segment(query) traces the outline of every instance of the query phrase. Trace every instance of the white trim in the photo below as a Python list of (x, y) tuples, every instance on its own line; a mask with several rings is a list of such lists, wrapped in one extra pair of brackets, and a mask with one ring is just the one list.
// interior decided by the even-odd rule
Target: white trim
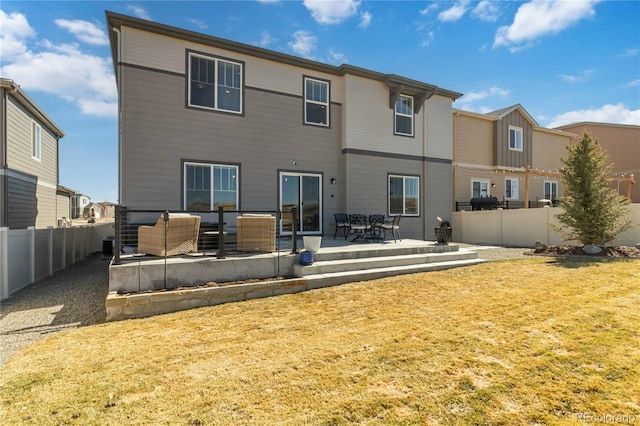
[[(523, 139), (524, 137), (523, 128), (517, 126), (509, 125), (508, 140), (508, 144), (509, 150), (518, 151), (523, 151), (523, 147), (524, 143)], [(515, 148), (511, 148), (511, 131), (514, 130), (515, 132), (520, 134), (520, 145), (518, 148), (517, 143), (517, 139)]]
[[(31, 142), (31, 158), (41, 163), (42, 155), (42, 129), (41, 125), (37, 122), (31, 118), (30, 136)], [(34, 129), (37, 129), (37, 136), (38, 134), (37, 141), (34, 133)], [(34, 151), (37, 151), (37, 155), (34, 155)]]
[[(415, 103), (414, 97), (409, 95), (400, 94), (398, 97), (394, 106), (394, 134), (404, 136), (414, 136), (415, 118), (415, 111), (414, 107)], [(405, 133), (398, 131), (397, 126), (397, 120), (398, 116), (402, 117), (411, 118), (411, 133)], [(397, 110), (398, 101), (403, 98), (411, 99), (411, 115), (399, 112)]]
[[(329, 127), (330, 117), (330, 85), (328, 81), (320, 80), (315, 78), (309, 77), (303, 77), (304, 91), (304, 123), (310, 125), (320, 126), (325, 127)], [(310, 81), (326, 85), (326, 89), (327, 97), (326, 102), (323, 102), (307, 99), (307, 81)], [(307, 103), (309, 103), (324, 106), (326, 114), (326, 123), (320, 123), (312, 122), (308, 121), (307, 116)]]
[[(519, 200), (519, 181), (520, 179), (516, 177), (505, 177), (505, 199), (510, 200)], [(507, 181), (511, 181), (512, 185), (511, 196), (507, 196)], [(513, 193), (513, 181), (517, 182), (516, 183), (515, 194), (515, 197)]]
[[(471, 178), (470, 189), (471, 198), (475, 198), (473, 194), (473, 186), (474, 182), (485, 183), (487, 186), (487, 197), (491, 196), (491, 184), (490, 180), (486, 179), (478, 178)], [(482, 192), (482, 186), (479, 191)], [(480, 198), (484, 195), (480, 194)]]
[[(187, 82), (188, 86), (187, 101), (189, 107), (236, 114), (243, 114), (243, 103), (244, 83), (243, 79), (244, 65), (240, 62), (236, 62), (232, 60), (224, 59), (213, 56), (209, 56), (193, 52), (188, 52), (188, 67)], [(193, 104), (191, 99), (192, 69), (191, 61), (192, 57), (197, 57), (209, 61), (214, 62), (213, 91), (213, 107)], [(220, 108), (218, 105), (218, 94), (219, 90), (218, 75), (218, 66), (219, 62), (240, 66), (240, 82), (239, 111)]]
[[(416, 217), (420, 216), (421, 195), (420, 190), (420, 176), (412, 175), (407, 175), (389, 174), (387, 181), (388, 184), (387, 189), (387, 203), (388, 207), (387, 210), (388, 216), (392, 216), (399, 215), (410, 217)], [(390, 195), (391, 181), (390, 183), (391, 178), (402, 178), (403, 187), (402, 188), (402, 213), (395, 212), (391, 212), (391, 193)], [(416, 193), (417, 201), (416, 205), (417, 209), (417, 213), (407, 213), (406, 208), (406, 179), (415, 179), (417, 182), (417, 195)]]

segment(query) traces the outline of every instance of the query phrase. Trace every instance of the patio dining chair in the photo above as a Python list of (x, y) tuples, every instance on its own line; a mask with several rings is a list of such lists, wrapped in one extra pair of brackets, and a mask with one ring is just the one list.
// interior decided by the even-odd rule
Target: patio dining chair
[[(386, 237), (386, 232), (391, 230), (395, 243), (397, 240), (401, 240), (399, 229), (399, 225), (402, 215), (397, 215), (390, 221), (386, 221), (379, 227), (383, 233), (383, 241)], [(397, 234), (397, 239), (395, 238)]]
[(335, 239), (339, 230), (341, 230), (344, 234), (344, 238), (346, 239), (349, 233), (350, 227), (349, 216), (346, 214), (334, 214), (335, 225), (335, 229), (334, 238)]
[(375, 240), (379, 240), (382, 239), (382, 231), (381, 227), (385, 221), (385, 214), (371, 214), (368, 219), (370, 228), (369, 231), (370, 237)]
[(350, 242), (354, 242), (359, 239), (366, 239), (367, 235), (367, 231), (369, 230), (369, 226), (367, 220), (367, 216), (362, 214), (349, 214), (350, 224), (350, 230), (356, 235)]

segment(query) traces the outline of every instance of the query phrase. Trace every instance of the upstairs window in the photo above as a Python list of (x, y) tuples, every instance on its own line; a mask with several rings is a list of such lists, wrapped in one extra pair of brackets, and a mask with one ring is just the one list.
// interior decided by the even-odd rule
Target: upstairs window
[(212, 211), (222, 207), (226, 210), (238, 210), (238, 166), (210, 164), (185, 163), (184, 178), (185, 187), (184, 190), (184, 202), (185, 210), (196, 211)]
[(522, 128), (513, 126), (509, 126), (509, 149), (513, 150), (522, 151), (523, 147), (522, 146), (522, 138), (523, 132)]
[(516, 200), (519, 198), (518, 195), (518, 184), (519, 180), (516, 178), (507, 178), (505, 181), (505, 198), (508, 199), (512, 199)]
[(330, 97), (329, 90), (329, 82), (310, 78), (304, 78), (304, 97), (305, 101), (304, 120), (305, 124), (308, 124), (324, 126), (329, 126), (329, 101)]
[(389, 197), (388, 201), (389, 209), (389, 216), (401, 215), (412, 216), (419, 216), (419, 177), (415, 176), (409, 176), (389, 175)]
[(234, 113), (242, 113), (243, 64), (217, 58), (189, 53), (189, 84), (188, 105), (194, 107)]
[(33, 159), (40, 160), (41, 158), (41, 126), (33, 120), (32, 122), (31, 130), (32, 140), (32, 150), (31, 154)]
[(414, 100), (412, 96), (400, 95), (396, 101), (395, 110), (395, 124), (394, 133), (398, 135), (413, 136), (413, 120), (414, 116), (413, 111)]

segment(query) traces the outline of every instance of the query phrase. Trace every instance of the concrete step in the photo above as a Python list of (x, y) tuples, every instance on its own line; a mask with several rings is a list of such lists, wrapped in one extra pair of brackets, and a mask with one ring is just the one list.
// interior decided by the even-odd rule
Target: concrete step
[(444, 245), (435, 245), (409, 246), (398, 244), (374, 244), (368, 245), (365, 243), (357, 246), (353, 245), (348, 247), (325, 248), (321, 248), (319, 252), (314, 253), (314, 261), (323, 261), (345, 259), (357, 259), (371, 257), (395, 256), (431, 253), (445, 253), (459, 251), (459, 246), (454, 244)]
[(306, 280), (308, 289), (314, 289), (338, 285), (350, 282), (355, 282), (376, 279), (393, 276), (449, 269), (457, 267), (469, 266), (485, 262), (485, 260), (474, 258), (476, 259), (468, 259), (445, 261), (413, 265), (405, 265), (379, 268), (375, 268), (364, 270), (359, 270), (336, 272), (321, 274), (304, 275), (304, 279)]
[(323, 260), (316, 261), (315, 255), (313, 265), (303, 266), (298, 264), (294, 266), (294, 276), (299, 277), (304, 277), (312, 275), (341, 272), (356, 271), (360, 271), (393, 267), (416, 265), (450, 261), (477, 259), (477, 253), (465, 250), (439, 253), (430, 252), (414, 254), (396, 254), (383, 256), (369, 257), (364, 257), (351, 259)]

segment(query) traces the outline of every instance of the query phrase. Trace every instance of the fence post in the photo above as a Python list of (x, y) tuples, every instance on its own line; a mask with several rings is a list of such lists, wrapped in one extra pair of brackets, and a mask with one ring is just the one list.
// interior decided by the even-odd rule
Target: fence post
[(297, 210), (296, 206), (291, 208), (292, 222), (292, 254), (294, 254), (298, 253), (297, 242)]
[(49, 276), (53, 276), (53, 226), (49, 226), (47, 227), (48, 231), (48, 249), (49, 269)]
[(30, 235), (30, 283), (35, 282), (35, 226), (29, 226), (28, 228)]
[(8, 263), (8, 237), (9, 227), (0, 227), (0, 301), (9, 298)]
[(226, 256), (225, 244), (224, 233), (224, 210), (221, 205), (218, 209), (218, 251), (216, 255), (217, 259), (224, 259)]
[(76, 260), (76, 248), (77, 244), (76, 241), (77, 229), (80, 229), (77, 227), (73, 227), (73, 235), (72, 254), (72, 260), (71, 265), (75, 264)]
[(63, 243), (62, 244), (62, 270), (66, 269), (66, 238), (67, 228), (66, 225), (63, 229), (62, 236)]

